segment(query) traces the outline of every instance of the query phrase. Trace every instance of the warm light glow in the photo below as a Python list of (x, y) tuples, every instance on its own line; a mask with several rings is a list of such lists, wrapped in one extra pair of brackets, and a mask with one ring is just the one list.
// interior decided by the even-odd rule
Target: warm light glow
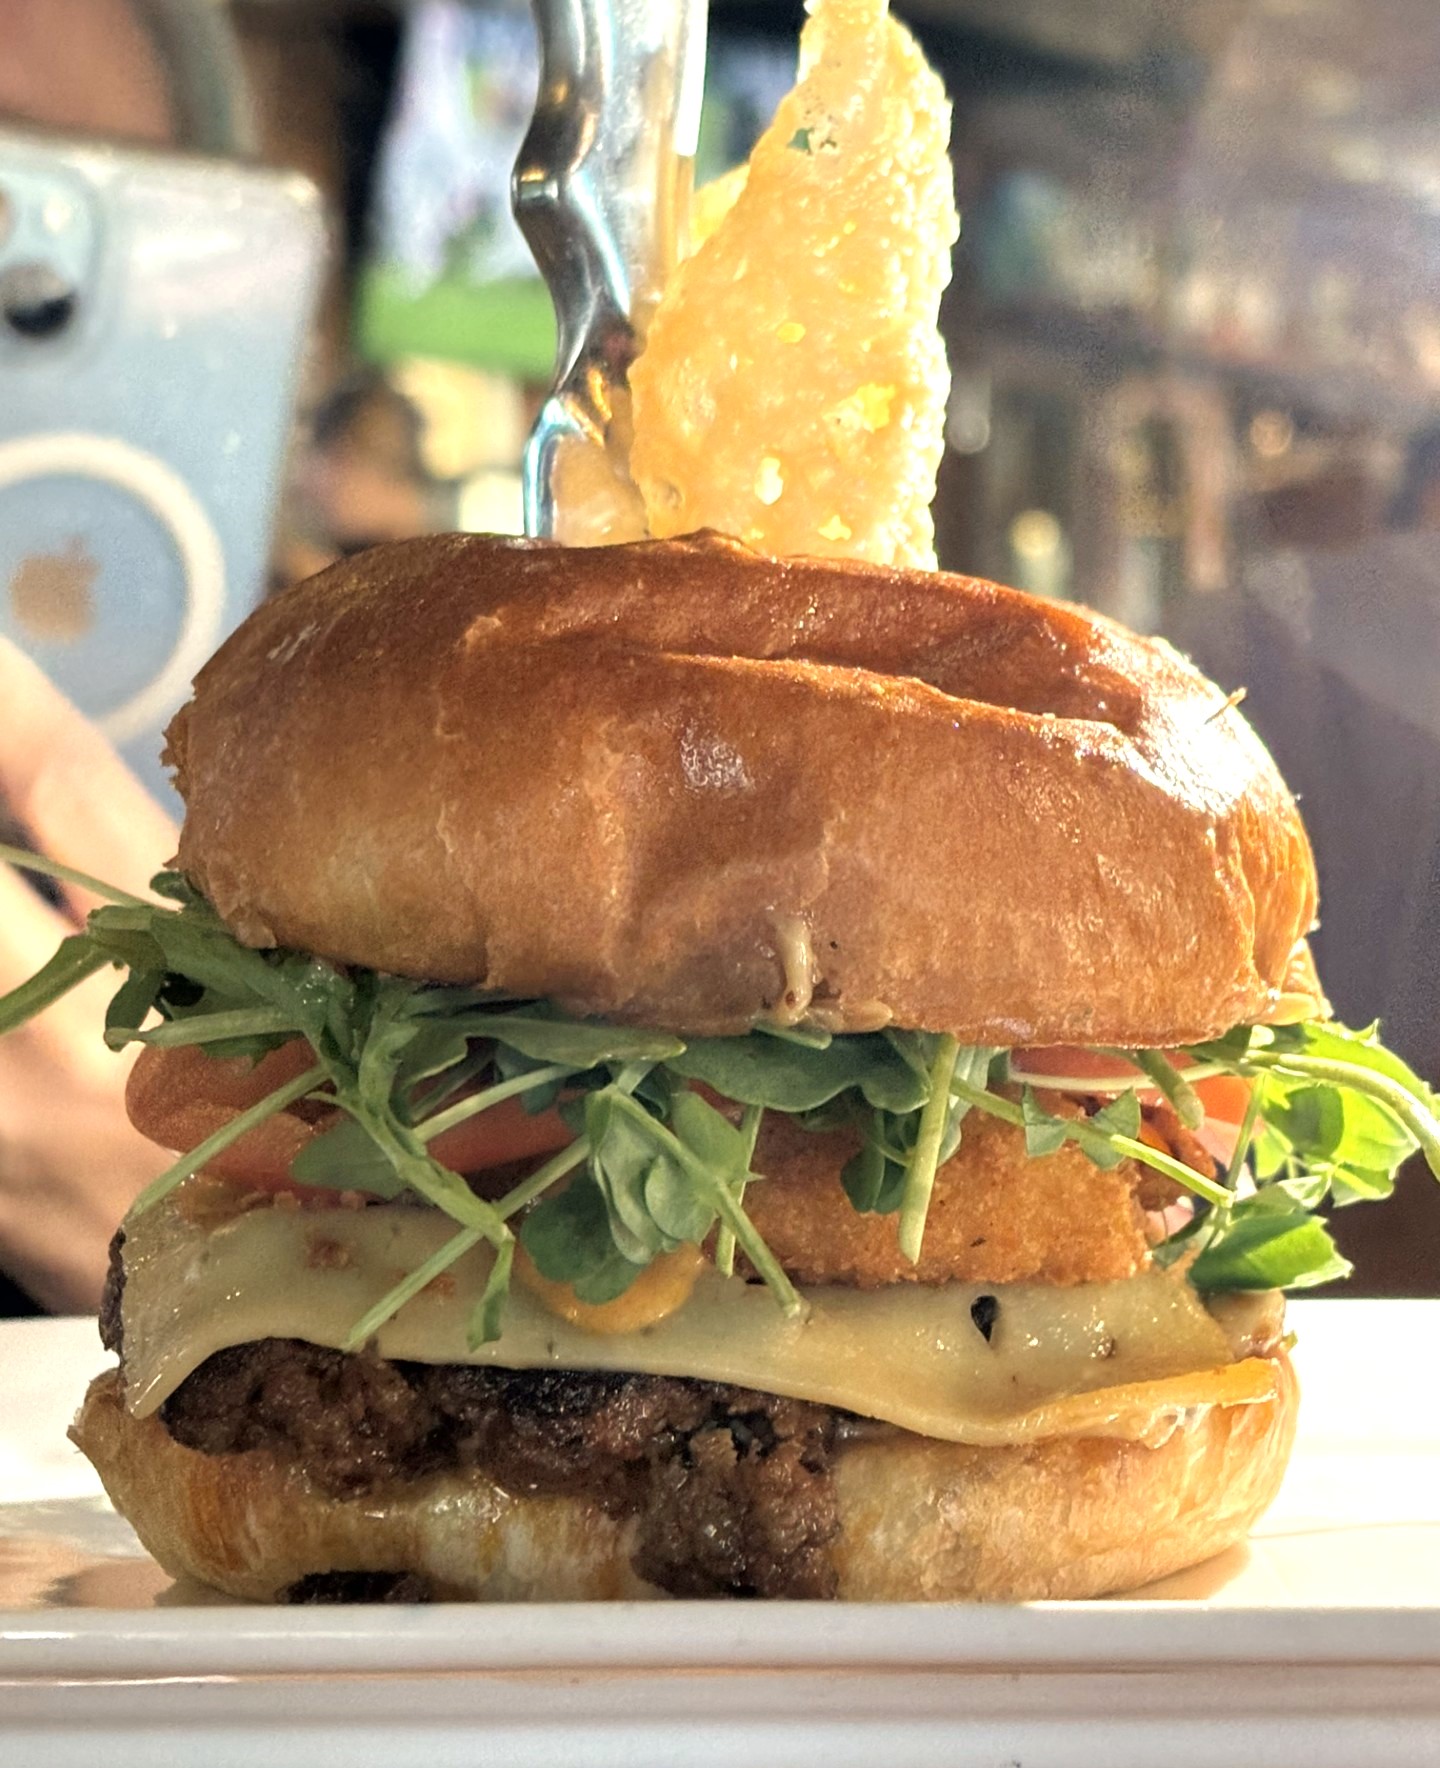
[(1265, 410), (1256, 414), (1249, 427), (1249, 439), (1253, 451), (1262, 458), (1271, 459), (1285, 455), (1292, 447), (1295, 435), (1293, 420), (1287, 414), (1274, 410)]
[(1029, 509), (1015, 516), (1010, 529), (1010, 540), (1013, 551), (1018, 558), (1029, 561), (1049, 560), (1057, 551), (1063, 542), (1063, 532), (1057, 518), (1045, 509)]

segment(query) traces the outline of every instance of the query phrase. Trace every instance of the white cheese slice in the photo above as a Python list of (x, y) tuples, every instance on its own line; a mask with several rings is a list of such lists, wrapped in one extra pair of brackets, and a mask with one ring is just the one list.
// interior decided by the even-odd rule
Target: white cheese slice
[[(766, 1289), (706, 1268), (686, 1305), (660, 1322), (629, 1334), (594, 1335), (555, 1317), (517, 1285), (511, 1288), (503, 1337), (471, 1350), (466, 1329), (490, 1265), (484, 1248), (462, 1260), (380, 1329), (374, 1346), (384, 1357), (442, 1363), (627, 1371), (699, 1378), (824, 1403), (934, 1438), (973, 1444), (1015, 1443), (1061, 1434), (1163, 1437), (1183, 1411), (1204, 1404), (1265, 1399), (1273, 1390), (1272, 1366), (1259, 1358), (1236, 1363), (1225, 1333), (1185, 1284), (1157, 1271), (1122, 1282), (1060, 1289), (1045, 1286), (899, 1285), (868, 1291), (831, 1287), (805, 1289), (806, 1316), (787, 1321)], [(265, 1337), (293, 1337), (338, 1349), (365, 1311), (454, 1231), (437, 1211), (400, 1205), (316, 1212), (261, 1208), (206, 1228), (165, 1204), (127, 1228), (123, 1317), (127, 1404), (136, 1415), (150, 1414), (203, 1360), (222, 1348)], [(995, 1296), (998, 1305), (988, 1340), (971, 1314), (980, 1296)]]

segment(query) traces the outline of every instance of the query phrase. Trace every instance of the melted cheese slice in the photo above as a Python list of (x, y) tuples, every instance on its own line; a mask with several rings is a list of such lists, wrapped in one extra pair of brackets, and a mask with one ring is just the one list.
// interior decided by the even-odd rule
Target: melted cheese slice
[[(503, 1337), (469, 1349), (466, 1326), (489, 1269), (489, 1252), (478, 1248), (403, 1308), (373, 1341), (382, 1357), (439, 1363), (623, 1371), (699, 1378), (832, 1405), (933, 1438), (988, 1446), (1077, 1433), (1162, 1440), (1183, 1413), (1200, 1406), (1263, 1400), (1275, 1391), (1272, 1367), (1261, 1358), (1236, 1362), (1226, 1334), (1185, 1285), (1157, 1271), (1119, 1283), (1060, 1289), (1040, 1286), (902, 1285), (876, 1290), (809, 1288), (804, 1318), (785, 1320), (767, 1290), (706, 1268), (684, 1308), (637, 1332), (597, 1335), (558, 1318), (518, 1285), (511, 1288)], [(366, 1309), (442, 1244), (451, 1224), (434, 1210), (395, 1205), (318, 1213), (261, 1208), (213, 1227), (198, 1226), (167, 1204), (127, 1228), (123, 1312), (127, 1405), (136, 1416), (150, 1413), (214, 1351), (255, 1339), (290, 1336), (337, 1349)], [(971, 1305), (983, 1294), (999, 1303), (988, 1341), (972, 1319)]]

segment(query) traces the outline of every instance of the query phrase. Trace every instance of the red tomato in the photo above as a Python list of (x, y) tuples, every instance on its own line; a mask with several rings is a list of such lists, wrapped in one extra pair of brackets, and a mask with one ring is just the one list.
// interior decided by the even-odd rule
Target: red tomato
[(1238, 1075), (1220, 1074), (1193, 1082), (1194, 1089), (1206, 1110), (1207, 1118), (1237, 1126), (1242, 1123), (1249, 1106), (1251, 1091), (1251, 1082)]
[[(177, 1152), (191, 1150), (238, 1114), (314, 1064), (313, 1054), (305, 1040), (294, 1040), (253, 1064), (246, 1058), (216, 1059), (197, 1046), (142, 1050), (128, 1082), (126, 1100), (131, 1123), (152, 1141)], [(436, 1138), (430, 1149), (441, 1163), (461, 1172), (475, 1172), (564, 1147), (574, 1138), (555, 1110), (529, 1117), (519, 1099), (506, 1100)], [(267, 1119), (206, 1163), (205, 1171), (262, 1190), (291, 1190), (290, 1165), (306, 1144), (335, 1125), (341, 1113), (322, 1109), (309, 1120), (288, 1109)], [(308, 1194), (322, 1200), (329, 1194), (317, 1189)]]
[(565, 1125), (556, 1109), (531, 1116), (525, 1112), (521, 1098), (507, 1099), (435, 1138), (429, 1145), (430, 1152), (443, 1164), (459, 1172), (477, 1172), (525, 1158), (557, 1151), (574, 1140), (574, 1132)]
[(1241, 1126), (1249, 1106), (1252, 1084), (1242, 1077), (1222, 1074), (1196, 1081), (1194, 1088), (1206, 1110), (1206, 1117), (1196, 1136), (1222, 1168), (1228, 1168), (1233, 1161)]
[[(1023, 1075), (1050, 1076), (1065, 1080), (1090, 1081), (1107, 1088), (1141, 1082), (1135, 1089), (1142, 1102), (1156, 1102), (1159, 1091), (1144, 1082), (1143, 1072), (1124, 1060), (1078, 1046), (1014, 1051), (1013, 1062)], [(1196, 1133), (1203, 1146), (1225, 1168), (1233, 1159), (1239, 1131), (1249, 1105), (1250, 1083), (1239, 1076), (1220, 1074), (1191, 1083), (1206, 1112), (1205, 1121)], [(1172, 1051), (1169, 1058), (1179, 1066), (1186, 1060), (1183, 1052)]]
[[(1022, 1074), (1094, 1082), (1108, 1090), (1112, 1086), (1123, 1087), (1137, 1083), (1136, 1090), (1142, 1100), (1158, 1098), (1158, 1091), (1146, 1081), (1142, 1071), (1124, 1059), (1080, 1047), (1059, 1047), (1013, 1051), (1012, 1063)], [(1190, 1083), (1206, 1108), (1207, 1115), (1238, 1124), (1243, 1118), (1249, 1102), (1250, 1083), (1239, 1076), (1220, 1074)], [(1187, 1059), (1183, 1051), (1167, 1052), (1172, 1063), (1182, 1070)]]
[[(313, 1054), (304, 1040), (294, 1040), (253, 1063), (247, 1058), (214, 1058), (198, 1046), (143, 1049), (128, 1079), (126, 1109), (135, 1128), (162, 1147), (179, 1153), (192, 1149), (260, 1099), (315, 1064)], [(237, 1140), (206, 1164), (207, 1172), (261, 1189), (286, 1189), (291, 1161), (310, 1140), (334, 1123), (338, 1113), (331, 1110), (312, 1123), (289, 1111), (275, 1114)]]
[[(1024, 1074), (1094, 1082), (1121, 1090), (1136, 1082), (1144, 1082), (1143, 1072), (1126, 1060), (1082, 1047), (1057, 1046), (1048, 1048), (1015, 1050), (1011, 1059), (1015, 1068)], [(1148, 1091), (1153, 1097), (1156, 1090), (1142, 1083), (1137, 1089), (1143, 1098)], [(1176, 1052), (1172, 1059), (1185, 1060)]]

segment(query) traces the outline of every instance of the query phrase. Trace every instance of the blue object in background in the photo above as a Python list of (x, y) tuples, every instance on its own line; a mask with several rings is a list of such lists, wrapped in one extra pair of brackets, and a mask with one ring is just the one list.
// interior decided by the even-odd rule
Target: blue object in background
[(325, 246), (319, 194), (301, 177), (225, 163), (0, 131), (0, 625), (112, 739), (159, 796), (171, 795), (159, 758), (162, 731), (201, 663), (263, 593), (278, 486), (293, 415), (295, 383)]

